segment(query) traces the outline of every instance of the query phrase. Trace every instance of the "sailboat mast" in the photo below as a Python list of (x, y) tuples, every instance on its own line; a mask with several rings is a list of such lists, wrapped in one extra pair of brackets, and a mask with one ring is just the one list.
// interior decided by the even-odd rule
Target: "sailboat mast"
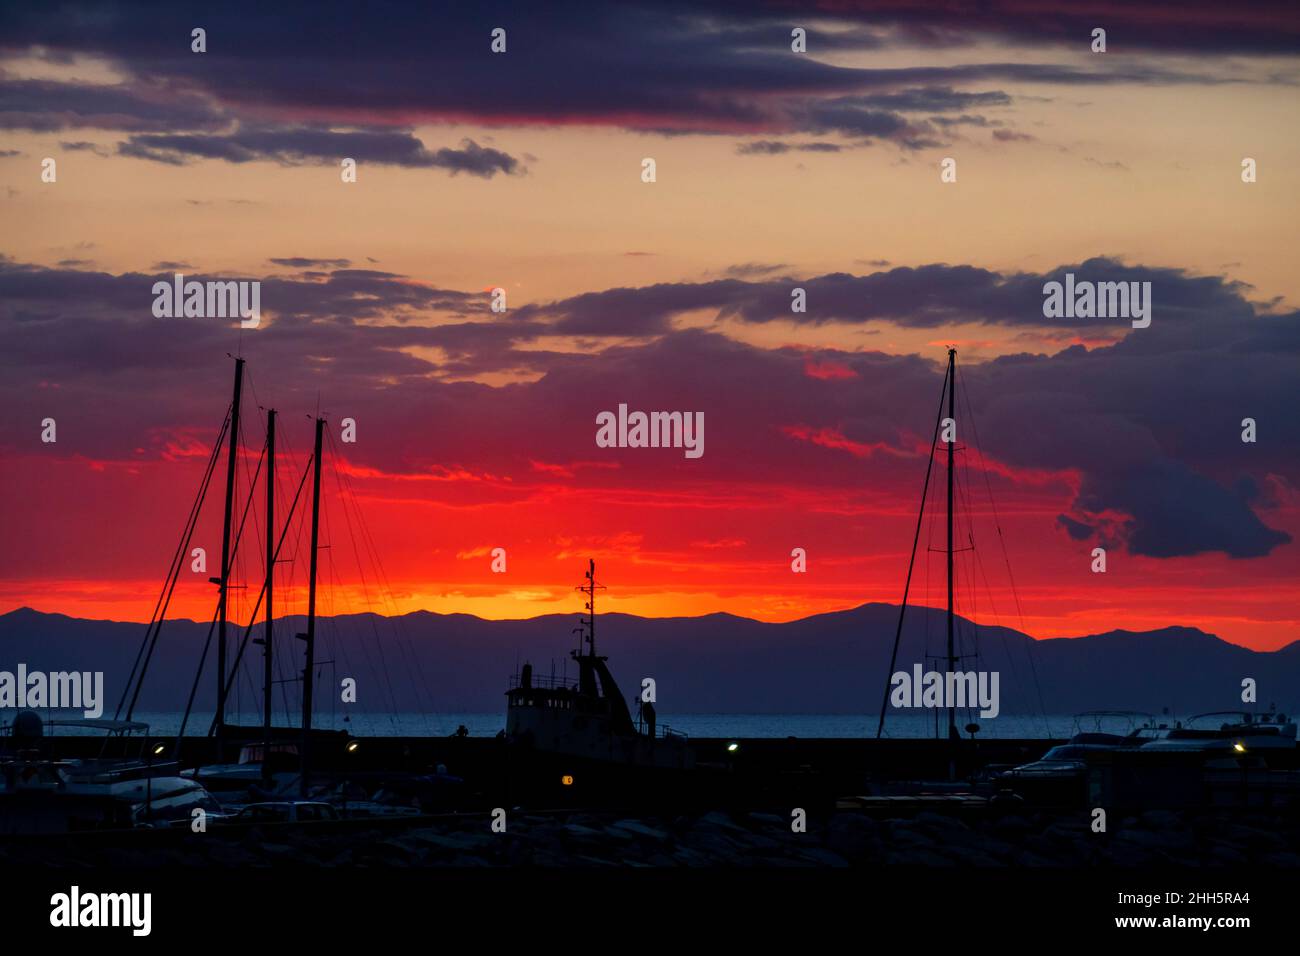
[(594, 597), (595, 592), (594, 559), (589, 559), (589, 569), (587, 573), (588, 583), (588, 601), (589, 617), (588, 628), (590, 651), (592, 657), (596, 656), (594, 635), (595, 625)]
[[(954, 455), (956, 441), (955, 426), (955, 348), (949, 348), (949, 361), (948, 418), (952, 429), (951, 440), (947, 442), (947, 611), (946, 619), (947, 631), (947, 674), (951, 675), (955, 671), (954, 618), (954, 558), (953, 549), (954, 527)], [(949, 694), (948, 733), (950, 741), (958, 739), (954, 695)], [(955, 752), (950, 756), (949, 777), (955, 779)], [(953, 688), (953, 681), (950, 675), (946, 680), (946, 688)]]
[(218, 640), (216, 726), (218, 740), (224, 735), (226, 689), (228, 589), (229, 585), (231, 533), (236, 462), (238, 450), (239, 421), (244, 363), (243, 358), (237, 358), (230, 422), (229, 443), (223, 522), (222, 553), (220, 577)]
[(311, 532), (308, 610), (303, 692), (302, 737), (300, 792), (304, 799), (308, 794), (308, 755), (310, 744), (315, 638), (316, 598), (318, 558), (319, 514), (322, 451), (324, 420), (317, 417), (315, 424), (315, 434), (313, 468), (313, 500)]
[(269, 779), (271, 770), (270, 747), (272, 719), (273, 661), (272, 631), (273, 625), (273, 588), (276, 542), (274, 531), (275, 451), (276, 410), (269, 408), (267, 422), (266, 522), (266, 558), (264, 660), (263, 692), (264, 732), (263, 777)]

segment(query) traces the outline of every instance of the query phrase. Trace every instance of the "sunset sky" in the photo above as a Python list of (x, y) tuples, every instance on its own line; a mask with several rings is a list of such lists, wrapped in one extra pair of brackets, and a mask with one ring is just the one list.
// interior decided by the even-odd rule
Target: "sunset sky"
[[(306, 461), (316, 409), (329, 420), (322, 612), (431, 610), (507, 618), (581, 610), (572, 588), (594, 557), (607, 609), (660, 617), (725, 612), (776, 622), (901, 596), (948, 346), (958, 348), (961, 535), (959, 611), (1044, 638), (1188, 624), (1262, 650), (1300, 640), (1300, 269), (1300, 17), (1293, 3), (1134, 3), (1122, 3), (557, 5), (411, 6), (340, 3), (144, 7), (116, 4), (7, 4), (0, 21), (0, 612), (23, 606), (84, 617), (148, 621), (230, 395), (234, 354), (248, 360), (240, 507), (265, 436), (265, 407), (280, 411), (282, 516)], [(152, 284), (177, 272), (201, 280), (261, 280), (262, 323), (254, 330), (220, 318), (154, 318)], [(1095, 281), (1151, 282), (1152, 322), (1044, 318), (1042, 286), (1067, 274)], [(596, 447), (596, 415), (628, 408), (704, 413), (705, 452)], [(210, 618), (220, 549), (220, 475), (194, 541), (209, 552), (208, 574), (183, 572), (170, 615)], [(923, 528), (914, 600), (943, 602), (942, 499)], [(302, 613), (307, 542), (295, 520), (279, 609)], [(238, 570), (254, 588), (231, 599), (243, 620), (262, 571), (259, 490)], [(1107, 548), (1107, 573), (1091, 572), (1093, 548)], [(807, 549), (807, 573), (791, 571), (791, 549)], [(505, 548), (507, 572), (492, 573), (490, 551)], [(357, 182), (342, 182), (342, 158), (357, 160)], [(341, 419), (355, 419), (357, 442), (341, 442)], [(792, 29), (807, 31), (807, 53), (791, 51)], [(44, 418), (56, 419), (57, 443), (41, 442)], [(790, 312), (794, 288), (806, 290), (807, 312)], [(943, 159), (956, 159), (957, 182), (941, 182)], [(206, 30), (206, 53), (191, 52), (193, 28)], [(1242, 442), (1242, 419), (1257, 421), (1257, 442)], [(1256, 160), (1257, 182), (1242, 182), (1242, 159)], [(495, 27), (506, 29), (506, 52), (490, 50)], [(1106, 53), (1091, 52), (1096, 27), (1106, 29)], [(43, 159), (56, 160), (57, 181), (42, 182)], [(495, 287), (507, 293), (505, 313), (490, 310)]]

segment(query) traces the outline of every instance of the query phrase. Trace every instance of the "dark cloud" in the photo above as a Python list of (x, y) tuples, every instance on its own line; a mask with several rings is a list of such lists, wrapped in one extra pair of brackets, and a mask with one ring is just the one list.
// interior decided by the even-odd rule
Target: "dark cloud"
[(351, 261), (347, 259), (328, 259), (320, 258), (288, 257), (286, 258), (272, 258), (268, 260), (272, 264), (302, 269), (311, 268), (319, 268), (340, 269), (350, 267)]
[(434, 168), (486, 178), (502, 173), (509, 175), (523, 172), (519, 160), (501, 151), (479, 145), (471, 139), (462, 139), (459, 150), (445, 147), (431, 152), (408, 131), (376, 130), (340, 131), (303, 127), (281, 129), (259, 128), (218, 135), (186, 134), (136, 134), (118, 146), (119, 154), (179, 166), (197, 159), (218, 159), (234, 163), (269, 159), (284, 165), (338, 163), (345, 157), (359, 162), (418, 168)]
[(671, 317), (684, 312), (702, 309), (725, 309), (766, 286), (733, 279), (724, 279), (701, 283), (665, 283), (639, 288), (617, 288), (585, 293), (558, 302), (539, 305), (526, 305), (514, 310), (515, 316), (548, 322), (553, 330), (559, 334), (614, 335), (652, 335), (669, 331)]
[(869, 98), (841, 97), (807, 103), (803, 108), (803, 114), (798, 123), (800, 127), (818, 134), (833, 132), (849, 137), (877, 138), (891, 141), (907, 149), (921, 149), (942, 145), (930, 133), (929, 125), (910, 122), (897, 113), (876, 109), (868, 103)]
[[(296, 161), (340, 155), (334, 144), (249, 144), (244, 127), (277, 122), (304, 138), (304, 123), (408, 129), (426, 122), (467, 122), (501, 126), (579, 122), (663, 133), (741, 133), (770, 136), (821, 131), (921, 148), (936, 141), (934, 131), (902, 114), (965, 111), (1009, 105), (1010, 95), (998, 89), (963, 89), (973, 84), (1170, 85), (1245, 81), (1246, 75), (1210, 63), (1192, 72), (1113, 52), (1082, 67), (1061, 65), (1056, 45), (1069, 42), (1086, 49), (1095, 14), (1060, 10), (1037, 13), (1002, 3), (932, 10), (899, 3), (861, 11), (841, 7), (817, 13), (811, 49), (836, 50), (952, 46), (1006, 36), (1052, 46), (1042, 58), (911, 68), (846, 67), (789, 51), (790, 25), (811, 19), (806, 9), (730, 4), (564, 4), (543, 9), (522, 5), (499, 10), (496, 21), (475, 7), (415, 7), (380, 15), (342, 0), (295, 7), (233, 4), (202, 10), (211, 52), (190, 54), (187, 40), (197, 14), (183, 5), (151, 10), (143, 30), (138, 9), (56, 1), (35, 9), (14, 5), (5, 11), (0, 52), (35, 54), (60, 63), (76, 53), (108, 57), (131, 79), (114, 86), (10, 80), (0, 81), (0, 126), (48, 131), (83, 126), (134, 132), (126, 152), (166, 162), (194, 155), (237, 162), (255, 158)], [(1213, 13), (1202, 3), (1187, 17), (1151, 1), (1106, 12), (1114, 50), (1143, 45), (1180, 49), (1280, 52), (1300, 49), (1296, 17), (1274, 9)], [(416, 145), (389, 143), (371, 161), (436, 166), (477, 175), (514, 170), (474, 149), (426, 154)], [(488, 32), (498, 21), (508, 26), (508, 53), (490, 54)], [(198, 135), (197, 139), (151, 142), (144, 135)]]
[[(836, 5), (834, 14), (847, 21), (891, 28), (920, 45), (951, 46), (971, 44), (982, 38), (997, 38), (1031, 45), (1066, 46), (1088, 51), (1094, 27), (1106, 28), (1110, 51), (1129, 50), (1211, 53), (1293, 53), (1300, 49), (1300, 18), (1290, 0), (1267, 0), (1240, 6), (1225, 5), (1217, 0), (1189, 0), (1177, 3), (1143, 0), (1100, 8), (1086, 4), (1048, 4), (1028, 5), (1012, 0), (989, 0), (976, 4), (935, 4), (911, 0), (874, 1), (868, 5)], [(764, 11), (794, 15), (800, 5), (794, 0), (774, 0)]]
[[(945, 85), (975, 82), (1010, 82), (1084, 87), (1122, 85), (1178, 86), (1204, 84), (1213, 85), (1244, 81), (1242, 77), (1220, 76), (1210, 73), (1195, 73), (1154, 65), (1130, 65), (1105, 70), (1062, 65), (1058, 63), (1002, 62), (988, 62), (946, 66), (924, 66), (860, 70), (859, 84), (862, 89), (888, 89), (911, 84)], [(869, 97), (862, 97), (863, 108), (873, 108)]]
[[(1296, 473), (1291, 450), (1276, 448), (1261, 457), (1240, 441), (1239, 420), (1252, 409), (1272, 420), (1286, 404), (1285, 369), (1300, 359), (1299, 313), (1283, 318), (1208, 318), (1190, 331), (1171, 326), (1137, 331), (1115, 345), (1089, 350), (1077, 346), (1052, 356), (1006, 358), (965, 370), (979, 422), (980, 431), (1000, 459), (1016, 467), (1072, 470), (1082, 478), (1072, 512), (1059, 522), (1075, 540), (1094, 535), (1107, 547), (1123, 543), (1131, 553), (1163, 558), (1217, 551), (1238, 559), (1262, 556), (1292, 539), (1285, 533), (1268, 527), (1251, 508), (1250, 486), (1240, 480), (1247, 469), (1280, 475)], [(1252, 381), (1243, 383), (1223, 355), (1262, 349), (1269, 353), (1252, 360)], [(1300, 439), (1300, 429), (1287, 424), (1282, 441)]]
[(62, 150), (69, 151), (87, 151), (102, 157), (106, 157), (110, 155), (110, 151), (105, 147), (98, 144), (86, 141), (76, 141), (74, 142), (60, 142), (59, 145)]
[(1011, 97), (1003, 91), (961, 92), (948, 87), (919, 87), (888, 94), (875, 94), (859, 98), (860, 105), (866, 108), (879, 109), (900, 112), (957, 112), (977, 107), (1006, 106), (1011, 104)]
[[(545, 447), (569, 461), (589, 451), (590, 431), (573, 425), (620, 401), (707, 410), (711, 445), (691, 479), (725, 481), (745, 461), (752, 479), (844, 487), (861, 480), (864, 466), (881, 487), (911, 487), (919, 478), (918, 437), (930, 434), (942, 365), (916, 356), (759, 348), (699, 330), (676, 331), (646, 317), (697, 306), (702, 297), (733, 311), (767, 283), (736, 280), (593, 292), (565, 301), (567, 319), (581, 318), (582, 331), (555, 325), (555, 307), (523, 307), (496, 317), (485, 294), (436, 289), (395, 273), (342, 268), (317, 276), (262, 276), (262, 305), (270, 320), (253, 333), (216, 319), (154, 319), (150, 310), (153, 275), (49, 269), (0, 260), (0, 403), (11, 412), (0, 421), (0, 448), (32, 440), (29, 423), (48, 414), (67, 422), (80, 422), (74, 449), (87, 457), (123, 457), (124, 449), (156, 447), (159, 430), (210, 425), (229, 382), (222, 356), (237, 349), (247, 356), (260, 396), (272, 389), (279, 408), (313, 409), (318, 395), (385, 424), (383, 435), (355, 452), (363, 465), (406, 472), (462, 460), (506, 472), (519, 449)], [(959, 396), (972, 407), (980, 450), (1012, 471), (1059, 475), (1057, 486), (1078, 491), (1058, 524), (1073, 541), (1096, 540), (1158, 559), (1217, 551), (1242, 560), (1271, 553), (1290, 538), (1264, 520), (1272, 486), (1300, 472), (1300, 423), (1291, 406), (1300, 347), (1300, 314), (1263, 314), (1245, 299), (1243, 287), (1219, 278), (1095, 259), (1036, 276), (1002, 275), (960, 265), (880, 272), (881, 284), (857, 285), (874, 277), (824, 276), (823, 296), (842, 286), (846, 305), (906, 290), (922, 318), (910, 321), (899, 299), (899, 321), (930, 327), (938, 313), (959, 321), (987, 312), (1022, 286), (1033, 290), (1046, 276), (1098, 267), (1158, 281), (1154, 323), (1109, 346), (959, 364)], [(454, 379), (503, 371), (532, 373), (534, 381), (497, 388)], [(798, 435), (833, 434), (856, 446), (895, 449), (867, 460), (844, 452), (845, 443), (812, 444)], [(557, 330), (586, 337), (582, 352), (547, 351), (544, 336)], [(604, 347), (602, 332), (627, 335), (635, 322), (651, 334), (644, 342)], [(1267, 439), (1251, 446), (1240, 442), (1240, 419), (1255, 417)], [(844, 369), (844, 375), (809, 377), (809, 361)], [(429, 422), (439, 423), (436, 448), (427, 441)], [(643, 463), (628, 464), (629, 481)]]
[[(386, 271), (340, 268), (311, 279), (298, 276), (271, 275), (260, 278), (262, 308), (280, 318), (300, 318), (310, 323), (362, 321), (381, 317), (405, 322), (413, 317), (491, 315), (487, 294), (436, 289)], [(69, 315), (131, 325), (152, 321), (153, 283), (172, 280), (171, 267), (185, 263), (159, 263), (160, 271), (151, 275), (128, 273), (120, 275), (71, 269), (47, 269), (0, 259), (0, 320), (22, 323), (56, 322)], [(198, 281), (235, 279), (239, 276), (192, 274), (186, 277)], [(207, 327), (200, 323), (182, 323), (192, 335)], [(225, 328), (219, 320), (207, 324), (216, 331)], [(39, 341), (32, 344), (37, 350), (28, 354), (34, 360), (39, 354)], [(93, 351), (85, 356), (94, 361)]]
[(1093, 527), (1083, 522), (1077, 521), (1066, 515), (1062, 514), (1057, 516), (1057, 522), (1073, 540), (1082, 541), (1092, 537), (1095, 531)]
[[(1242, 297), (1244, 286), (1218, 277), (1192, 277), (1180, 270), (1130, 266), (1114, 259), (1100, 257), (1042, 274), (1024, 273), (1003, 274), (970, 266), (931, 265), (897, 268), (864, 276), (838, 273), (779, 282), (739, 282), (732, 278), (699, 283), (662, 284), (634, 289), (619, 288), (584, 294), (560, 302), (524, 307), (528, 316), (552, 321), (557, 331), (578, 334), (655, 334), (669, 329), (672, 316), (685, 312), (714, 309), (720, 318), (735, 318), (748, 323), (787, 321), (810, 325), (886, 321), (917, 328), (933, 328), (961, 322), (1057, 328), (1117, 328), (1126, 323), (1114, 318), (1047, 319), (1043, 314), (1043, 285), (1050, 281), (1064, 282), (1068, 272), (1079, 282), (1152, 282), (1153, 322), (1181, 321), (1207, 315), (1251, 315), (1251, 308)], [(796, 285), (806, 290), (807, 312), (795, 314), (790, 311), (791, 289)]]
[(824, 142), (797, 143), (793, 144), (779, 141), (767, 140), (757, 140), (737, 145), (736, 152), (740, 155), (781, 155), (792, 151), (805, 152), (817, 152), (830, 153), (842, 151), (845, 147), (840, 144)]
[(989, 119), (983, 116), (963, 114), (957, 117), (933, 116), (928, 118), (929, 123), (945, 128), (964, 125), (968, 125), (980, 127), (994, 127), (1001, 125), (999, 121)]
[(725, 275), (735, 278), (743, 278), (766, 275), (787, 267), (785, 264), (742, 263), (729, 266), (724, 271)]
[[(208, 97), (165, 85), (107, 86), (34, 80), (14, 80), (0, 76), (0, 128), (49, 132), (78, 128), (92, 128), (123, 131), (216, 130), (228, 125), (229, 121)], [(13, 46), (6, 44), (0, 48), (14, 50)]]
[(1125, 522), (1126, 544), (1133, 553), (1159, 558), (1177, 557), (1215, 550), (1234, 558), (1261, 557), (1292, 540), (1290, 535), (1267, 527), (1251, 510), (1249, 501), (1238, 488), (1228, 488), (1178, 462), (1158, 457), (1121, 474), (1100, 473), (1088, 476), (1077, 504), (1081, 509), (1118, 510), (1133, 516)]

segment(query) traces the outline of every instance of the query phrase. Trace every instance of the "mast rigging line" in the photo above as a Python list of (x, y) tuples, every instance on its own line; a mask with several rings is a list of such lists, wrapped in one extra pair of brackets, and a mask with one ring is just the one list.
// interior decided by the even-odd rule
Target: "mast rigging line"
[[(431, 729), (429, 721), (434, 711), (432, 697), (427, 692), (428, 685), (412, 640), (402, 624), (399, 609), (392, 595), (392, 588), (350, 476), (335, 464), (334, 476), (362, 580), (363, 592), (369, 605), (369, 589), (361, 569), (361, 553), (348, 511), (349, 502), (356, 519), (356, 524), (364, 550), (374, 565), (375, 583), (382, 600), (386, 602), (391, 612), (389, 618), (399, 655), (410, 662), (412, 669), (407, 671), (417, 704), (424, 707), (426, 729)], [(344, 460), (331, 434), (329, 439), (335, 463)], [(396, 709), (396, 698), (389, 679), (390, 692)], [(375, 627), (376, 641), (380, 640)]]
[[(270, 447), (268, 431), (263, 426), (264, 439), (258, 466), (250, 478), (248, 474), (247, 458), (241, 455), (241, 464), (247, 483), (248, 490), (240, 527), (240, 534), (251, 510), (254, 520), (253, 530), (258, 548), (258, 555), (264, 558), (267, 543), (262, 537), (262, 529), (265, 523), (259, 520), (257, 485), (263, 463), (269, 462)], [(226, 678), (227, 693), (224, 699), (228, 703), (230, 699), (229, 689), (233, 684), (235, 714), (242, 713), (242, 689), (239, 683), (241, 677), (246, 681), (252, 698), (256, 700), (258, 696), (256, 687), (246, 670), (240, 670), (237, 660), (229, 666)], [(247, 580), (246, 560), (243, 551), (232, 555), (232, 564), (237, 564), (239, 573), (236, 579)], [(240, 448), (245, 447), (247, 416), (240, 416)], [(241, 610), (247, 611), (246, 592), (238, 595)], [(251, 628), (258, 612), (254, 610), (249, 619)], [(248, 387), (252, 387), (251, 378), (246, 369), (245, 374)], [(224, 704), (218, 711), (225, 714)], [(271, 537), (273, 531), (268, 531), (267, 538)]]
[[(211, 641), (214, 628), (219, 621), (221, 610), (220, 602), (222, 598), (218, 597), (219, 604), (211, 627), (208, 633), (184, 714), (181, 725), (176, 738), (178, 744), (188, 722), (197, 690), (198, 683), (202, 675)], [(231, 545), (230, 558), (231, 566), (237, 556), (248, 513), (248, 505), (246, 504), (237, 532)], [(263, 449), (263, 455), (259, 457), (258, 468), (254, 475), (254, 486), (257, 474), (260, 474), (261, 462), (266, 449)], [(250, 486), (250, 504), (253, 489)]]
[[(1000, 520), (988, 475), (989, 471), (978, 434), (977, 424), (970, 403), (969, 397), (963, 390), (963, 397), (967, 407), (983, 474), (994, 520), (994, 524), (1007, 571), (1021, 633), (1026, 634), (1023, 613), (1001, 526)], [(1026, 649), (1026, 655), (1029, 661), (1031, 673), (1040, 707), (1040, 714), (1043, 719), (1050, 740), (1051, 734), (1041, 687), (1036, 671), (1036, 664), (1033, 649), (1035, 639), (1030, 635), (1030, 642)]]
[(159, 634), (195, 530), (202, 504), (206, 496), (230, 422), (229, 407), (214, 445), (204, 475), (197, 492), (170, 567), (168, 577), (163, 587), (114, 714), (114, 720), (119, 718), (127, 697), (136, 681), (137, 668), (140, 672), (126, 720), (130, 718), (157, 642)]
[(200, 659), (187, 701), (186, 709), (183, 714), (182, 720), (173, 743), (172, 751), (173, 757), (179, 750), (179, 746), (188, 722), (211, 644), (214, 631), (218, 622), (218, 611), (214, 610), (208, 633), (206, 637)]
[[(263, 600), (265, 596), (265, 579), (241, 640), (229, 674), (230, 680), (226, 685), (227, 696), (236, 675)], [(275, 550), (275, 557), (278, 561), (279, 554), (289, 530), (294, 513), (307, 477), (312, 466), (312, 458), (309, 456), (297, 489), (290, 505), (289, 512)], [(216, 720), (214, 715), (214, 720), (207, 735), (211, 737), (216, 730)], [(253, 492), (250, 488), (250, 500)], [(242, 521), (240, 531), (242, 536)]]
[(944, 385), (942, 390), (929, 454), (914, 538), (894, 642), (889, 665), (885, 675), (885, 684), (876, 736), (877, 740), (882, 736), (891, 683), (902, 633), (916, 554), (934, 462), (934, 455), (938, 440), (943, 414), (944, 402), (950, 387), (950, 368), (945, 368)]
[[(396, 732), (397, 700), (386, 658), (386, 653), (375, 622), (375, 614), (353, 527), (346, 494), (339, 477), (338, 461), (341, 457), (331, 434), (327, 436), (331, 452), (331, 457), (335, 464), (333, 475), (344, 520), (357, 564), (358, 575), (379, 659), (379, 665), (377, 669), (365, 640), (357, 641), (369, 667), (374, 673), (382, 673), (384, 684), (389, 696), (389, 722)], [(337, 651), (343, 654), (346, 666), (352, 666), (347, 659), (345, 646), (336, 617), (331, 617), (331, 628)], [(338, 565), (331, 552), (329, 559), (329, 571), (337, 593), (345, 593), (339, 582)], [(327, 512), (326, 516), (327, 530), (331, 530), (331, 542), (333, 539), (329, 516)], [(345, 594), (344, 601), (350, 606)]]
[[(227, 622), (230, 618), (231, 599), (230, 592), (232, 588), (237, 591), (234, 606), (236, 611), (246, 611), (246, 596), (243, 592), (247, 585), (233, 586), (228, 583), (232, 580), (248, 581), (245, 554), (241, 551), (232, 554), (229, 574), (226, 585), (227, 599)], [(247, 482), (247, 493), (240, 524), (242, 530), (250, 511), (255, 519), (252, 529), (255, 539), (254, 543), (260, 545), (259, 523), (255, 507), (257, 479), (260, 474), (261, 460), (258, 465), (258, 471), (250, 479), (248, 475), (247, 458), (241, 453), (237, 458), (237, 473), (242, 467), (242, 473)], [(242, 702), (241, 690), (238, 684), (240, 674), (230, 666), (225, 679), (226, 693), (218, 696), (221, 701), (229, 702), (233, 693), (235, 713), (239, 714)], [(241, 415), (238, 447), (242, 450), (246, 443), (246, 416)], [(226, 710), (224, 702), (217, 711), (225, 716)], [(262, 448), (262, 456), (266, 455), (266, 449)], [(239, 479), (237, 474), (236, 489)]]
[[(307, 515), (292, 506), (286, 518), (285, 534), (291, 539), (293, 554), (278, 562), (286, 565), (287, 582), (282, 582), (280, 601), (281, 606), (290, 609), (281, 613), (282, 622), (287, 618), (298, 616), (294, 590), (298, 586), (296, 578), (297, 556), (305, 547), (302, 540), (308, 524)], [(275, 655), (275, 683), (279, 686), (285, 718), (285, 726), (290, 727), (297, 718), (289, 698), (288, 685), (302, 680), (285, 670), (285, 654)], [(277, 441), (284, 444), (289, 461), (297, 460), (288, 431), (277, 437)], [(281, 493), (281, 501), (287, 500), (287, 493)], [(277, 472), (277, 487), (279, 487), (280, 476)], [(311, 464), (309, 454), (307, 466)]]

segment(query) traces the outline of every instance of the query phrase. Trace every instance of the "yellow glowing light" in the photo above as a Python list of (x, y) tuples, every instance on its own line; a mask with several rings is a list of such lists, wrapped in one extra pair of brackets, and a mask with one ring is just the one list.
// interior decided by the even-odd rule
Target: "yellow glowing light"
[(571, 775), (563, 775), (561, 779), (561, 783), (565, 786), (569, 786), (573, 785), (574, 781), (574, 777)]
[(727, 745), (727, 749), (729, 752), (733, 752), (737, 751), (739, 747), (739, 743), (732, 742)]
[(1235, 751), (1240, 753), (1244, 753), (1246, 749), (1241, 742), (1236, 742), (1233, 746)]
[(354, 740), (349, 742), (346, 747), (346, 750), (350, 753), (356, 752), (359, 747), (359, 742)]

